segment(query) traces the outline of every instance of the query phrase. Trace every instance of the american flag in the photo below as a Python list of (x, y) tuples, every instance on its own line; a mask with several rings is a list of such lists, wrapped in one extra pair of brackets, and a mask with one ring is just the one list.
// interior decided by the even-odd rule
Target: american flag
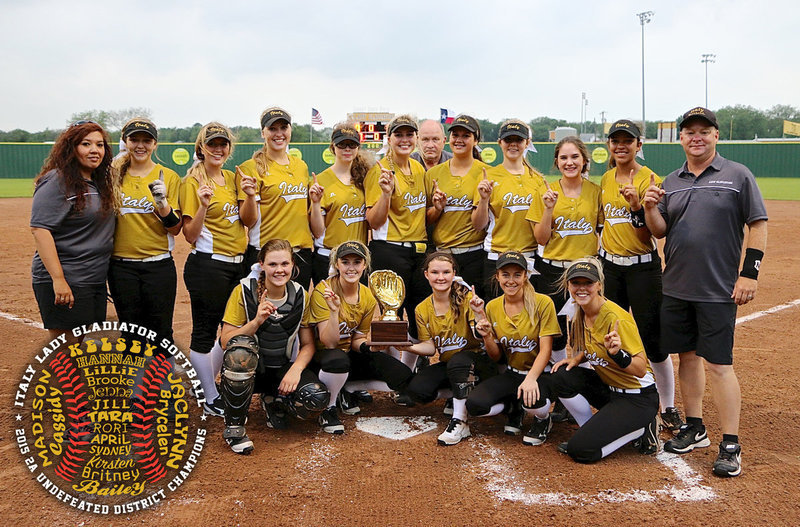
[(312, 109), (311, 122), (315, 125), (324, 125), (323, 120), (321, 114), (317, 109), (313, 108)]

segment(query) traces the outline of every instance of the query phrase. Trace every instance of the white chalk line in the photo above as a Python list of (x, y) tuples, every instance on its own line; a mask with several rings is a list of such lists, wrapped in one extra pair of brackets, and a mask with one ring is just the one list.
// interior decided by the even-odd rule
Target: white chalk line
[(750, 314), (736, 319), (736, 325), (738, 325), (757, 319), (761, 317), (781, 311), (795, 306), (800, 305), (800, 299), (796, 299), (789, 302), (782, 304), (774, 306), (768, 309)]
[(17, 316), (7, 312), (0, 311), (0, 317), (16, 322), (18, 322), (40, 329), (44, 329), (42, 324), (31, 319)]
[(708, 486), (702, 484), (703, 478), (698, 474), (678, 455), (665, 452), (661, 452), (654, 457), (673, 472), (678, 481), (677, 485), (669, 484), (661, 488), (649, 491), (640, 489), (633, 489), (626, 491), (612, 489), (599, 491), (595, 493), (539, 492), (528, 492), (517, 478), (519, 472), (505, 462), (505, 456), (499, 449), (473, 438), (472, 445), (477, 454), (482, 472), (481, 476), (487, 480), (485, 485), (487, 490), (501, 500), (518, 502), (528, 505), (589, 505), (601, 503), (640, 502), (653, 502), (662, 497), (670, 498), (678, 502), (709, 501), (716, 498), (716, 493)]

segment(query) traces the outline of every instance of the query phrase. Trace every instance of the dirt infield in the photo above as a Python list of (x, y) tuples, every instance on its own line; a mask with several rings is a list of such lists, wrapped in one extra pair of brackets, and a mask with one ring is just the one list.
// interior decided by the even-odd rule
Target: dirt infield
[[(401, 409), (380, 393), (359, 417), (344, 417), (346, 432), (342, 437), (322, 433), (314, 422), (295, 422), (289, 431), (277, 432), (266, 427), (261, 412), (251, 408), (248, 430), (257, 450), (247, 457), (233, 455), (221, 439), (222, 420), (208, 420), (209, 439), (200, 462), (188, 481), (169, 499), (154, 508), (128, 516), (106, 517), (77, 512), (48, 495), (28, 474), (14, 441), (14, 395), (25, 365), (46, 340), (44, 331), (23, 322), (0, 318), (0, 338), (3, 353), (0, 419), (0, 516), (9, 524), (62, 525), (93, 525), (147, 523), (170, 525), (478, 525), (503, 524), (586, 525), (797, 525), (800, 521), (800, 443), (796, 440), (800, 418), (800, 361), (793, 360), (800, 334), (799, 304), (740, 324), (737, 331), (735, 363), (743, 391), (741, 438), (744, 450), (742, 476), (725, 481), (712, 475), (711, 466), (720, 437), (718, 419), (708, 396), (706, 408), (712, 446), (680, 457), (665, 453), (645, 458), (627, 446), (594, 466), (578, 465), (556, 451), (555, 445), (573, 433), (571, 427), (556, 424), (545, 446), (525, 447), (518, 438), (502, 436), (503, 417), (471, 420), (473, 437), (453, 447), (438, 447), (435, 438), (446, 424), (441, 401), (423, 408)], [(796, 241), (796, 222), (800, 215), (800, 202), (768, 201), (769, 241), (756, 300), (738, 311), (741, 318), (800, 298), (800, 257)], [(0, 248), (0, 312), (40, 321), (29, 281), (33, 241), (27, 226), (31, 199), (3, 199)], [(369, 417), (417, 416), (404, 424), (423, 432), (403, 440), (392, 440), (360, 430), (370, 425)], [(185, 348), (190, 330), (188, 295), (180, 279), (175, 322), (176, 343)], [(189, 247), (180, 238), (176, 258), (180, 273)]]

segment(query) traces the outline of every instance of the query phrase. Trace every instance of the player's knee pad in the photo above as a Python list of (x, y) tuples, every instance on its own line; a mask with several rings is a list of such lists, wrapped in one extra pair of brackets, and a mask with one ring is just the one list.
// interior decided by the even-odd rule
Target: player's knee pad
[(454, 399), (467, 399), (473, 388), (475, 383), (471, 381), (452, 383), (451, 384)]
[(228, 343), (223, 359), (223, 365), (220, 389), (225, 409), (225, 421), (227, 426), (243, 426), (246, 421), (247, 412), (253, 392), (256, 371), (258, 364), (258, 347), (256, 338), (244, 335), (240, 335), (232, 338)]
[(329, 401), (330, 393), (325, 385), (319, 382), (313, 382), (304, 385), (296, 389), (290, 397), (289, 411), (300, 419), (307, 419), (312, 417), (317, 413), (325, 409)]

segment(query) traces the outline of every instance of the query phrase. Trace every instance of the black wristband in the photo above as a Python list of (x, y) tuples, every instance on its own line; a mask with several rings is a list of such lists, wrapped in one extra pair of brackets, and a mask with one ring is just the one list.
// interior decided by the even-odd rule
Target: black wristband
[(632, 359), (631, 355), (627, 353), (624, 349), (620, 349), (616, 354), (608, 354), (612, 359), (620, 368), (624, 369), (628, 367), (631, 363)]
[(362, 342), (359, 347), (359, 352), (363, 353), (367, 353), (371, 352), (371, 348), (370, 347), (366, 342)]
[(644, 208), (643, 207), (636, 211), (631, 211), (631, 223), (635, 228), (639, 228), (646, 227), (645, 214)]
[(758, 277), (761, 261), (764, 255), (763, 251), (753, 248), (747, 248), (743, 265), (740, 275), (741, 276), (753, 279), (757, 279)]
[(161, 216), (157, 214), (164, 227), (168, 229), (177, 225), (180, 223), (180, 219), (172, 207), (169, 212), (165, 217), (161, 217)]

